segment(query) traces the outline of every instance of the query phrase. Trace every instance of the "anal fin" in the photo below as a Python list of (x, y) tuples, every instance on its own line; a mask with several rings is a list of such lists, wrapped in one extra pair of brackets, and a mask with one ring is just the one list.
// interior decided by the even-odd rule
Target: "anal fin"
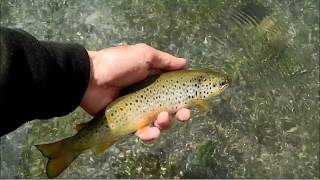
[(79, 123), (81, 124), (77, 124), (74, 129), (78, 132), (82, 129), (88, 125), (85, 123)]
[(111, 141), (106, 143), (105, 143), (97, 145), (98, 146), (95, 146), (93, 150), (95, 154), (99, 154), (102, 153), (114, 143), (115, 142)]
[(192, 102), (193, 103), (201, 108), (205, 110), (205, 112), (208, 112), (209, 108), (207, 103), (203, 100), (197, 99), (193, 99)]

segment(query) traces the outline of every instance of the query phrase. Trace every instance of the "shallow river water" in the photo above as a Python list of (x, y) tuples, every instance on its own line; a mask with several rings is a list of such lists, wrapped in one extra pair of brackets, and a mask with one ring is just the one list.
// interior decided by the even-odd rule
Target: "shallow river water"
[[(320, 178), (319, 169), (319, 2), (315, 0), (236, 0), (232, 1), (212, 0), (158, 0), (154, 1), (140, 0), (124, 0), (114, 1), (92, 0), (88, 1), (68, 0), (0, 0), (0, 25), (13, 28), (21, 28), (41, 40), (80, 43), (88, 49), (98, 49), (124, 44), (146, 43), (159, 49), (187, 59), (190, 68), (206, 68), (224, 71), (232, 77), (232, 85), (221, 95), (209, 101), (210, 108), (207, 114), (195, 107), (191, 108), (194, 116), (188, 123), (175, 122), (171, 129), (162, 133), (160, 140), (149, 143), (140, 142), (136, 137), (131, 137), (115, 144), (103, 154), (96, 156), (90, 151), (83, 153), (58, 178)], [(8, 135), (1, 137), (0, 151), (1, 155), (1, 178), (45, 178), (45, 165), (47, 161), (33, 145), (54, 141), (74, 134), (73, 126), (80, 122), (88, 121), (92, 117), (78, 109), (64, 117), (54, 118), (50, 120), (36, 120), (27, 123)], [(6, 122), (0, 117), (3, 126)]]

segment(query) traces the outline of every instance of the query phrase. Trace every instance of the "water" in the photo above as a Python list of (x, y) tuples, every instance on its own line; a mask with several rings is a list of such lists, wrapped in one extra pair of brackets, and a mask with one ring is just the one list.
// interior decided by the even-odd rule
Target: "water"
[[(101, 155), (96, 156), (89, 151), (84, 153), (65, 171), (58, 177), (65, 178), (319, 178), (319, 38), (319, 2), (315, 0), (296, 1), (288, 0), (231, 1), (211, 0), (196, 1), (180, 0), (144, 1), (140, 0), (104, 1), (48, 0), (41, 1), (31, 0), (0, 0), (1, 26), (21, 28), (42, 40), (79, 43), (90, 49), (99, 49), (123, 43), (132, 44), (143, 42), (189, 60), (189, 67), (196, 68), (202, 67), (221, 70), (230, 74), (233, 80), (232, 86), (219, 97), (211, 100), (209, 113), (205, 114), (196, 108), (192, 108), (194, 116), (188, 123), (175, 123), (173, 127), (163, 133), (160, 140), (150, 143), (142, 143), (135, 136), (117, 143), (110, 149)], [(78, 109), (67, 116), (46, 121), (37, 120), (27, 123), (8, 135), (1, 137), (1, 178), (45, 178), (45, 160), (33, 145), (46, 142), (51, 142), (75, 134), (73, 128), (76, 123), (90, 120), (90, 116)]]

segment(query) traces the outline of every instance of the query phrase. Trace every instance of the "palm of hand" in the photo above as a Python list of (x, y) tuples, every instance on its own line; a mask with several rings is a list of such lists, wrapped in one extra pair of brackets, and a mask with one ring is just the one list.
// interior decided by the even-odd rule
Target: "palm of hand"
[[(164, 52), (159, 51), (151, 47), (144, 44), (136, 44), (138, 45), (126, 46), (122, 46), (109, 48), (98, 51), (88, 51), (91, 66), (91, 70), (89, 84), (86, 92), (81, 102), (81, 107), (86, 111), (92, 115), (94, 115), (107, 105), (117, 98), (121, 89), (142, 80), (151, 75), (164, 71), (177, 70), (186, 68), (186, 62), (184, 59), (178, 58)], [(154, 123), (155, 127), (149, 127), (135, 133), (137, 136), (144, 140), (150, 140), (158, 138), (160, 134), (160, 129), (165, 129), (170, 127), (170, 115), (166, 112), (161, 112), (158, 116)], [(176, 116), (179, 120), (184, 121), (190, 118), (190, 111), (186, 109), (183, 109), (177, 112)]]

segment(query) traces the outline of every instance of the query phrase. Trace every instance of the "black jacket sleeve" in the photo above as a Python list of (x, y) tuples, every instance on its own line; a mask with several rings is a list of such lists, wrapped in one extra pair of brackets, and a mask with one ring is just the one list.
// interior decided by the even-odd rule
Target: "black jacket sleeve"
[(28, 120), (37, 119), (46, 119), (58, 116), (66, 115), (78, 107), (87, 87), (90, 76), (90, 64), (88, 55), (86, 49), (79, 45), (39, 41), (24, 31), (11, 29), (0, 27), (0, 120), (1, 124), (0, 133), (1, 136), (15, 129)]

